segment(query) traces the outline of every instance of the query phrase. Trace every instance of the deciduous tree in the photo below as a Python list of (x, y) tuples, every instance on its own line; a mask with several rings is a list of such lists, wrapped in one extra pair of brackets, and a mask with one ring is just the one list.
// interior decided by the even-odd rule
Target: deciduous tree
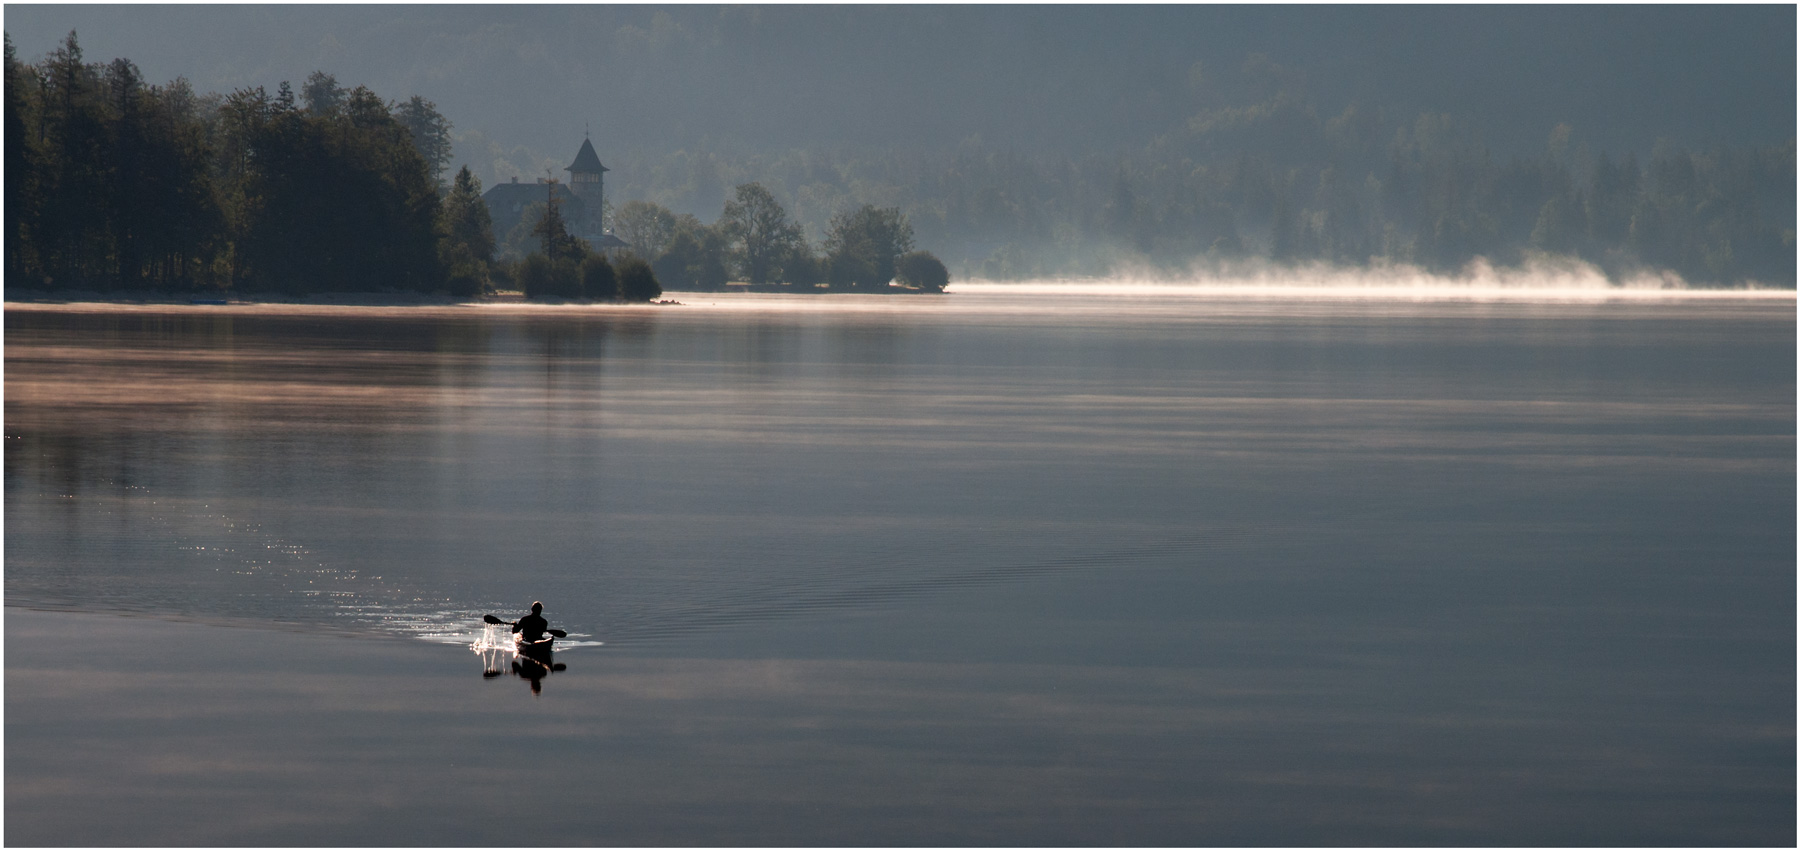
[(914, 251), (903, 255), (896, 261), (896, 276), (899, 283), (922, 291), (941, 292), (949, 281), (949, 274), (943, 263), (929, 251)]
[(642, 259), (633, 254), (622, 259), (617, 266), (619, 297), (623, 301), (638, 302), (653, 300), (662, 294), (662, 288), (652, 267)]
[(596, 252), (588, 255), (581, 264), (582, 294), (588, 299), (614, 300), (620, 296), (619, 278), (613, 266), (604, 254)]
[(323, 71), (316, 71), (308, 77), (303, 86), (301, 96), (307, 110), (311, 114), (317, 116), (331, 115), (338, 111), (345, 99), (345, 91), (338, 85), (336, 77)]
[(768, 190), (759, 183), (753, 182), (736, 186), (733, 199), (726, 202), (718, 227), (728, 241), (730, 256), (736, 269), (749, 283), (765, 283), (774, 280), (781, 272), (780, 263), (804, 245), (803, 232), (799, 225), (790, 220), (787, 212)]
[(725, 256), (725, 240), (716, 228), (704, 224), (691, 215), (677, 216), (676, 225), (668, 246), (651, 264), (656, 277), (666, 285), (685, 290), (716, 290), (722, 288), (728, 280), (724, 262)]
[(913, 248), (913, 230), (905, 215), (897, 208), (877, 208), (871, 204), (856, 209), (843, 211), (833, 216), (827, 232), (825, 246), (833, 287), (846, 282), (860, 288), (884, 287), (894, 279), (896, 258)]
[(615, 235), (632, 246), (633, 251), (643, 258), (656, 258), (667, 248), (675, 230), (676, 216), (666, 208), (651, 202), (640, 200), (632, 200), (623, 204), (610, 217)]

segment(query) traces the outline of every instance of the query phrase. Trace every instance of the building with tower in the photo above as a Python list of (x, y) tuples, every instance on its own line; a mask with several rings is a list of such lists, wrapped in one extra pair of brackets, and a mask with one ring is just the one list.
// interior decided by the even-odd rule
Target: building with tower
[[(583, 218), (579, 220), (570, 216), (571, 228), (600, 235), (604, 233), (604, 174), (609, 170), (600, 161), (590, 140), (585, 137), (573, 162), (564, 169), (569, 173), (568, 185), (573, 195), (582, 201)], [(585, 232), (576, 234), (585, 237)]]
[(547, 178), (539, 178), (533, 183), (521, 183), (516, 175), (509, 183), (496, 184), (484, 193), (483, 199), (488, 207), (495, 236), (500, 237), (517, 227), (526, 210), (533, 206), (556, 202), (571, 234), (587, 242), (592, 249), (610, 254), (629, 248), (628, 244), (611, 234), (605, 226), (604, 174), (609, 170), (601, 162), (590, 140), (585, 137), (573, 162), (563, 170), (569, 173), (567, 182), (553, 182)]

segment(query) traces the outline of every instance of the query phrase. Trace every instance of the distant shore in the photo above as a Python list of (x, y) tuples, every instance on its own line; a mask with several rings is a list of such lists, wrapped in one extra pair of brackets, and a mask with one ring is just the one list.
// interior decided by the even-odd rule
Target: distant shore
[[(146, 306), (207, 306), (262, 305), (403, 307), (408, 306), (431, 307), (521, 305), (627, 306), (631, 304), (669, 305), (679, 304), (672, 291), (653, 301), (631, 303), (576, 299), (528, 299), (520, 292), (503, 292), (471, 297), (399, 292), (387, 293), (319, 293), (304, 295), (263, 294), (132, 294), (87, 290), (37, 290), (8, 288), (3, 295), (4, 304), (100, 304)], [(767, 286), (746, 286), (732, 286), (724, 291), (679, 292), (688, 297), (755, 294), (786, 294), (812, 296), (831, 294)], [(901, 295), (915, 292), (897, 288), (893, 293), (854, 291), (835, 293), (841, 295)]]
[[(521, 293), (500, 293), (476, 297), (465, 297), (412, 293), (320, 293), (301, 296), (274, 294), (243, 295), (235, 294), (204, 295), (188, 294), (122, 294), (115, 292), (85, 291), (7, 290), (3, 297), (7, 305), (98, 304), (145, 306), (218, 306), (253, 305), (344, 306), (395, 307), (412, 306), (431, 307), (544, 304), (611, 305), (619, 303), (594, 301), (527, 300)], [(649, 304), (673, 304), (672, 300), (662, 299)]]
[[(1607, 303), (1792, 303), (1797, 293), (1794, 289), (1752, 288), (1537, 287), (1449, 283), (1441, 286), (1329, 284), (1311, 286), (1289, 283), (1191, 284), (1063, 280), (1057, 281), (1006, 283), (976, 281), (956, 284), (959, 309), (980, 310), (979, 303), (994, 297), (1018, 296), (1050, 306), (1060, 297), (1099, 297), (1126, 311), (1168, 298), (1265, 301), (1301, 300), (1340, 304), (1356, 302)], [(320, 293), (301, 296), (274, 294), (130, 294), (103, 291), (7, 289), (0, 298), (8, 308), (24, 310), (150, 310), (182, 308), (203, 312), (208, 308), (325, 310), (414, 308), (440, 310), (511, 308), (515, 309), (596, 308), (640, 309), (644, 306), (703, 306), (713, 302), (833, 306), (890, 304), (888, 292), (797, 293), (735, 287), (727, 291), (666, 291), (660, 299), (645, 303), (526, 298), (516, 291), (471, 297), (410, 293)], [(897, 303), (949, 305), (948, 301), (901, 299)], [(820, 299), (819, 295), (838, 295), (840, 299)]]
[(443, 306), (468, 304), (523, 302), (523, 297), (517, 294), (504, 294), (474, 298), (412, 293), (323, 293), (300, 296), (269, 294), (246, 297), (238, 294), (130, 294), (92, 290), (36, 290), (7, 288), (3, 298), (6, 303), (54, 304), (59, 303), (104, 303), (142, 305), (293, 304), (393, 306)]

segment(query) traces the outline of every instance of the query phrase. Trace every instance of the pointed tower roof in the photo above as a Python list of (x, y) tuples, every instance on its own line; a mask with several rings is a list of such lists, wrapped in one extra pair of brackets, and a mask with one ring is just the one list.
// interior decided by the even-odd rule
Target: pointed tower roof
[(593, 147), (590, 140), (584, 140), (573, 163), (564, 170), (574, 173), (603, 173), (610, 170), (601, 164)]

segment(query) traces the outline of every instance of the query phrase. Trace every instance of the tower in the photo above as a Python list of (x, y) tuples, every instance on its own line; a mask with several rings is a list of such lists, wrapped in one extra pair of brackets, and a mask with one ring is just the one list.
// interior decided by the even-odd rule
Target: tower
[(583, 219), (578, 228), (586, 235), (598, 235), (603, 233), (604, 199), (603, 175), (608, 169), (602, 165), (589, 139), (585, 138), (572, 164), (565, 169), (570, 174), (568, 188), (582, 203), (584, 210)]

